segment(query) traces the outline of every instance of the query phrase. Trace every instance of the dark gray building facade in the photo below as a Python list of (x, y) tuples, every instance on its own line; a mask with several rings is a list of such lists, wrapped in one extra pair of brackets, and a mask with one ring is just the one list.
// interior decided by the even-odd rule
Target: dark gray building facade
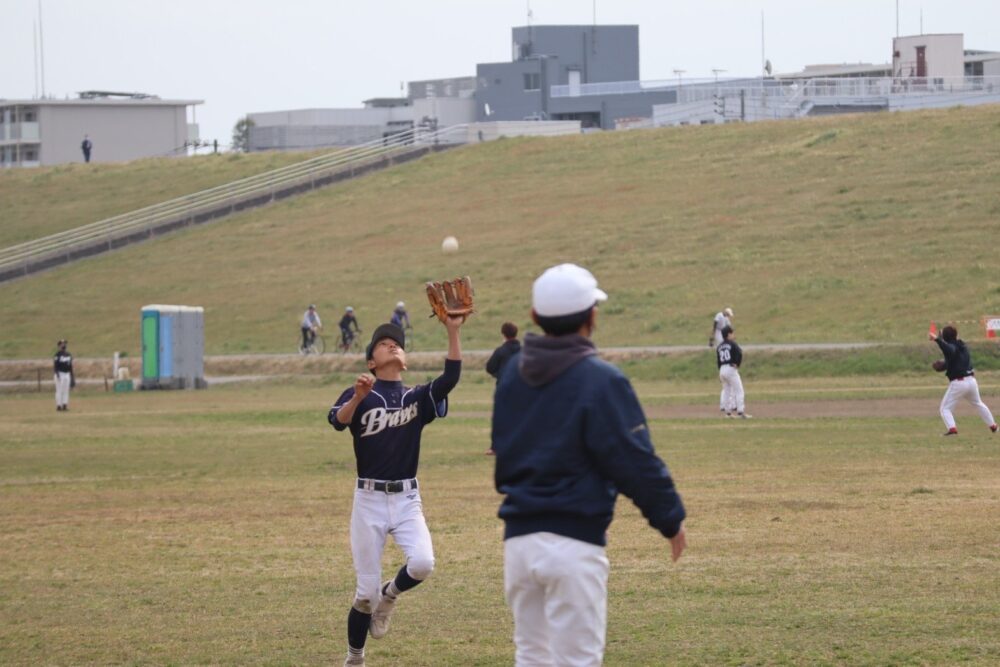
[[(477, 120), (580, 120), (584, 127), (614, 128), (616, 118), (652, 116), (652, 105), (676, 102), (676, 91), (664, 90), (645, 92), (578, 95), (573, 92), (589, 84), (639, 81), (639, 27), (634, 25), (515, 26), (512, 30), (512, 62), (477, 64)], [(569, 95), (553, 96), (551, 86), (567, 86)]]

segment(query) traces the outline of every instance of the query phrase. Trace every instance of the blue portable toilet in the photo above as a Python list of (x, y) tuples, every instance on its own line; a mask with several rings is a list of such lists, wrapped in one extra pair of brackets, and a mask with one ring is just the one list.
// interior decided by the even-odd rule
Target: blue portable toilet
[(206, 384), (203, 375), (204, 340), (203, 307), (163, 305), (145, 305), (141, 310), (142, 372), (142, 389), (155, 389), (205, 388)]

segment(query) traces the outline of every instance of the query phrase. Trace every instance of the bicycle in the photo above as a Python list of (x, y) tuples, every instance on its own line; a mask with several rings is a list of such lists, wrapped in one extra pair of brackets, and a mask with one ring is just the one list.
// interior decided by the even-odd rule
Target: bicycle
[(345, 354), (349, 352), (356, 353), (362, 353), (362, 345), (360, 339), (361, 330), (354, 332), (348, 332), (349, 339), (344, 339), (344, 335), (343, 331), (338, 341), (338, 352)]
[(309, 354), (322, 355), (325, 351), (325, 341), (322, 335), (314, 331), (311, 342), (307, 345), (303, 345), (303, 342), (301, 334), (298, 336), (297, 347), (299, 354), (304, 355), (311, 355)]

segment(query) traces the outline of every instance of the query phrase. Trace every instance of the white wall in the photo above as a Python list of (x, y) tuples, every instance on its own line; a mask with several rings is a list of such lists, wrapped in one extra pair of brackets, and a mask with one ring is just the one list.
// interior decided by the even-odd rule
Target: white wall
[(472, 98), (422, 98), (413, 101), (413, 110), (415, 122), (419, 123), (424, 117), (437, 118), (439, 128), (455, 125), (475, 122), (476, 116), (476, 101)]
[(93, 145), (91, 162), (126, 161), (148, 157), (186, 155), (184, 145), (188, 135), (186, 107), (115, 104), (64, 104), (60, 105), (39, 105), (39, 119), (42, 165), (51, 165), (69, 162), (83, 162), (83, 156), (80, 148), (84, 135), (88, 135)]
[(926, 78), (964, 77), (964, 38), (962, 34), (932, 34), (893, 38), (893, 45), (893, 71), (904, 77), (916, 76), (917, 47), (924, 46), (927, 69)]

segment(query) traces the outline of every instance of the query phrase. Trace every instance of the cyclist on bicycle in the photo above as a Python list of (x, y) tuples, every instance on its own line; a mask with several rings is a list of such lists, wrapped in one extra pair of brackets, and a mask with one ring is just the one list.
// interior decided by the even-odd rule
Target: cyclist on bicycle
[(310, 304), (301, 321), (302, 341), (302, 351), (308, 350), (314, 344), (317, 331), (322, 328), (322, 323), (314, 304)]
[(402, 329), (410, 329), (412, 328), (408, 314), (405, 308), (405, 303), (401, 301), (396, 304), (395, 309), (392, 314), (390, 321), (393, 325), (397, 326)]
[[(354, 333), (360, 333), (361, 330), (359, 326), (352, 307), (347, 306), (345, 312), (339, 323), (342, 335), (342, 345), (344, 349), (349, 348), (354, 338)], [(351, 326), (353, 322), (354, 331), (352, 333)]]

